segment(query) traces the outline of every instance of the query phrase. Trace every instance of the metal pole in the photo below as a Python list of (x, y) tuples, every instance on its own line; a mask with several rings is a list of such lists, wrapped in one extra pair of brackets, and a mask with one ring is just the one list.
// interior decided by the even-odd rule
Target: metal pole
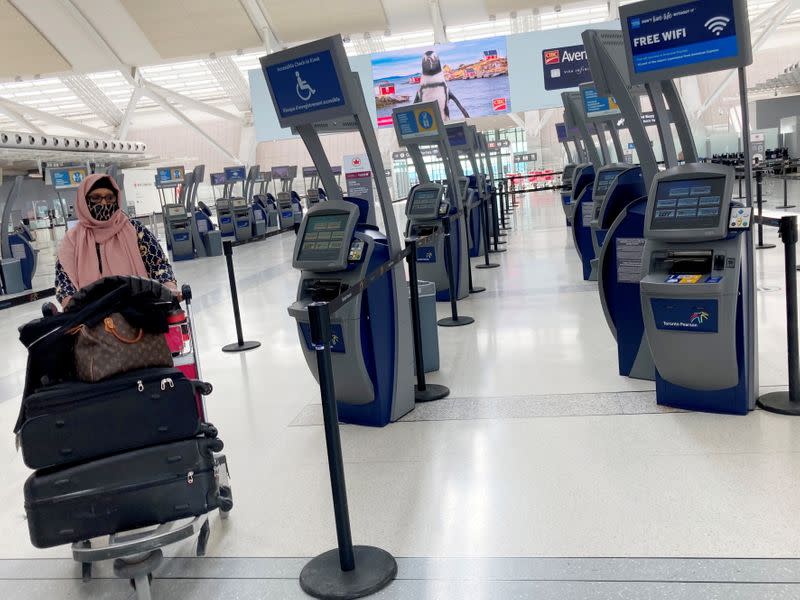
[(415, 399), (418, 403), (440, 399), (449, 395), (450, 391), (447, 387), (434, 384), (426, 385), (425, 376), (419, 293), (419, 286), (417, 270), (417, 241), (413, 239), (406, 239), (406, 246), (409, 251), (407, 258), (409, 269), (409, 279), (413, 341), (414, 347), (415, 366), (417, 378), (417, 383), (415, 387)]
[(225, 352), (236, 352), (254, 349), (260, 347), (260, 342), (254, 341), (244, 341), (243, 337), (238, 296), (232, 254), (232, 243), (229, 239), (223, 242), (224, 255), (226, 259), (234, 316), (237, 338), (237, 342), (233, 344), (228, 344), (221, 349)]
[(451, 244), (451, 226), (449, 217), (443, 218), (444, 234), (444, 251), (445, 267), (447, 272), (449, 288), (449, 299), (451, 307), (451, 317), (438, 320), (438, 326), (448, 327), (466, 325), (473, 323), (474, 319), (468, 316), (458, 316), (457, 298), (458, 292), (454, 270), (454, 265)]
[(329, 309), (327, 303), (315, 303), (309, 305), (308, 310), (312, 343), (316, 356), (321, 398), (330, 479), (332, 491), (340, 567), (342, 571), (352, 571), (355, 567), (355, 561), (350, 524), (342, 454), (330, 348), (331, 330)]
[(796, 246), (798, 239), (797, 216), (783, 216), (780, 221), (779, 234), (784, 245), (785, 257), (786, 306), (787, 324), (788, 368), (789, 390), (769, 393), (758, 398), (758, 405), (763, 409), (777, 413), (796, 416), (800, 415), (800, 353), (798, 349), (798, 320)]
[(760, 168), (756, 173), (756, 187), (757, 209), (758, 217), (757, 232), (758, 242), (756, 246), (757, 249), (768, 249), (776, 247), (775, 244), (764, 244), (763, 239), (762, 204), (763, 176), (763, 172)]
[[(489, 204), (492, 192), (490, 192), (488, 197), (482, 202), (482, 212), (481, 216), (482, 220), (484, 245), (484, 264), (475, 265), (477, 269), (489, 269), (499, 267), (500, 265), (496, 263), (491, 263), (489, 258), (490, 250), (489, 221)], [(495, 244), (495, 250), (498, 248)]]

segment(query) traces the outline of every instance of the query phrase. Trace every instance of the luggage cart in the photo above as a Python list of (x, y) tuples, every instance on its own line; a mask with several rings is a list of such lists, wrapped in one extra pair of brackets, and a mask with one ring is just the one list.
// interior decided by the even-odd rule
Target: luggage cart
[[(104, 538), (77, 542), (72, 545), (73, 558), (81, 564), (83, 582), (91, 581), (93, 563), (114, 559), (113, 567), (114, 574), (118, 577), (129, 580), (136, 593), (137, 600), (152, 600), (151, 587), (154, 572), (164, 561), (163, 548), (196, 536), (196, 556), (204, 556), (210, 532), (209, 513), (192, 518), (169, 522), (147, 529), (111, 534), (104, 542)], [(192, 292), (190, 286), (184, 285), (181, 290), (186, 309), (185, 326), (188, 332), (188, 343), (182, 356), (176, 359), (176, 363), (192, 363), (196, 366), (197, 378), (202, 381), (196, 335), (193, 323), (192, 306)], [(220, 519), (226, 519), (233, 506), (229, 472), (225, 455), (218, 453), (215, 457), (215, 469), (218, 480), (220, 499)], [(201, 415), (206, 416), (205, 396), (213, 390), (208, 383), (200, 395)]]

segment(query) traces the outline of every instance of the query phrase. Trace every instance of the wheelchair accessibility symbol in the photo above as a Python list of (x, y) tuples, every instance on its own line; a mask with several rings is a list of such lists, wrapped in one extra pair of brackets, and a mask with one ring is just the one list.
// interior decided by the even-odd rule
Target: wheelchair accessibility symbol
[(295, 71), (295, 75), (297, 80), (296, 92), (299, 98), (304, 101), (309, 101), (316, 92), (300, 75), (299, 71)]
[(426, 111), (419, 113), (418, 120), (420, 124), (423, 129), (430, 129), (433, 125), (433, 118), (430, 112)]

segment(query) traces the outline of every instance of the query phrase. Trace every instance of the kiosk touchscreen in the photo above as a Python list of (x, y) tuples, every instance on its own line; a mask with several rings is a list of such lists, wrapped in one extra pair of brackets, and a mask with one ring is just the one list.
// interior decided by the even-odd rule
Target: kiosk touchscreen
[(749, 219), (739, 220), (738, 206), (731, 203), (735, 172), (732, 167), (708, 164), (692, 164), (669, 169), (655, 176), (648, 200), (645, 225), (645, 245), (643, 262), (646, 272), (640, 286), (642, 308), (648, 340), (657, 371), (656, 386), (658, 403), (688, 409), (743, 414), (752, 408), (748, 395), (748, 376), (745, 353), (745, 298), (742, 293), (744, 242)]
[(180, 204), (165, 204), (166, 218), (168, 223), (167, 234), (170, 239), (170, 247), (172, 251), (173, 260), (177, 261), (188, 260), (195, 258), (194, 251), (194, 246), (191, 234), (191, 218), (184, 205)]

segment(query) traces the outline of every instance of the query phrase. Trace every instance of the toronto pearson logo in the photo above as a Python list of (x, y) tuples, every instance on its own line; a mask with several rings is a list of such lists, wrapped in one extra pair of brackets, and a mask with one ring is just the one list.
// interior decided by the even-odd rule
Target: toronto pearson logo
[(704, 310), (699, 311), (695, 312), (690, 316), (690, 323), (695, 324), (701, 324), (709, 318), (709, 313)]

